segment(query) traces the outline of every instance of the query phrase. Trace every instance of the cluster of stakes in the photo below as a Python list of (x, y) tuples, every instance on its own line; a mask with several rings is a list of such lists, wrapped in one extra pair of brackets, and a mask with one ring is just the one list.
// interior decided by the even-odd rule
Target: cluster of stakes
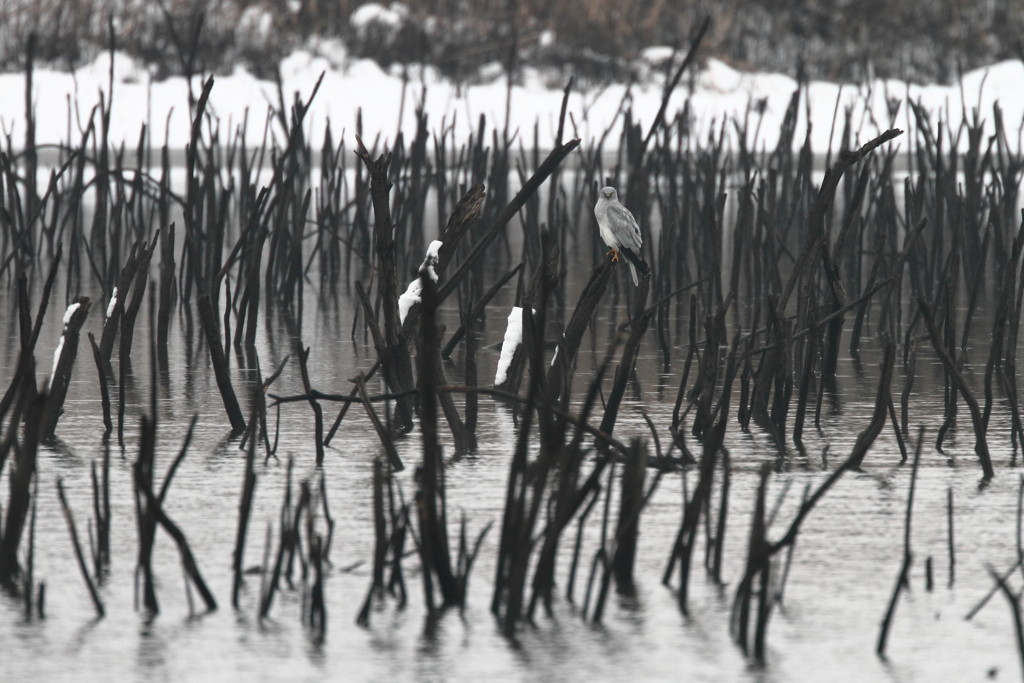
[[(774, 150), (757, 142), (764, 107), (757, 104), (699, 134), (690, 106), (670, 113), (669, 98), (693, 60), (707, 24), (666, 79), (661, 110), (642, 128), (625, 98), (613, 125), (622, 135), (609, 143), (610, 131), (581, 144), (566, 89), (554, 141), (490, 126), (482, 115), (468, 144), (457, 144), (454, 120), (431, 132), (421, 103), (414, 135), (365, 146), (357, 121), (354, 151), (326, 125), (319, 161), (306, 139), (306, 114), (317, 89), (287, 106), (282, 88), (258, 148), (247, 147), (246, 121), (226, 132), (207, 110), (213, 77), (189, 101), (192, 125), (182, 190), (171, 186), (171, 151), (140, 130), (135, 160), (109, 141), (114, 75), (101, 103), (83, 119), (79, 138), (60, 146), (46, 185), (41, 184), (32, 110), (32, 40), (27, 57), (25, 137), (0, 152), (0, 276), (14, 293), (3, 327), (20, 330), (20, 353), (0, 400), (0, 467), (9, 481), (0, 539), (0, 585), (23, 600), (27, 619), (44, 615), (45, 585), (33, 578), (38, 449), (55, 441), (72, 373), (98, 373), (106, 436), (125, 447), (125, 390), (139, 312), (148, 311), (153, 402), (141, 423), (133, 470), (138, 549), (136, 588), (140, 610), (159, 611), (151, 559), (158, 527), (172, 536), (187, 576), (208, 611), (219, 606), (167, 502), (172, 479), (189, 446), (192, 430), (162, 481), (154, 470), (159, 378), (169, 372), (168, 336), (175, 315), (187, 343), (208, 352), (231, 431), (245, 457), (234, 557), (233, 606), (245, 577), (242, 560), (257, 478), (257, 451), (274, 458), (281, 412), (308, 405), (316, 422), (311, 444), (318, 467), (354, 403), (372, 423), (383, 447), (373, 463), (373, 582), (357, 621), (368, 625), (374, 600), (409, 598), (403, 566), (417, 559), (426, 610), (465, 607), (470, 573), (490, 524), (469, 539), (464, 517), (455, 540), (447, 515), (445, 470), (475, 449), (479, 396), (512, 405), (517, 427), (498, 535), (491, 609), (508, 637), (556, 599), (556, 561), (564, 535), (574, 544), (561, 586), (586, 621), (601, 622), (610, 588), (631, 591), (641, 515), (663, 477), (684, 477), (684, 509), (663, 577), (686, 612), (695, 549), (703, 545), (707, 573), (720, 584), (731, 471), (724, 440), (727, 429), (761, 432), (783, 458), (803, 449), (802, 433), (839, 394), (835, 373), (843, 345), (855, 359), (869, 313), (882, 349), (875, 410), (849, 454), (814, 491), (809, 488), (787, 530), (772, 541), (766, 492), (773, 465), (761, 469), (745, 566), (735, 585), (731, 633), (745, 654), (763, 661), (770, 614), (779, 600), (801, 524), (846, 471), (857, 470), (887, 422), (915, 473), (925, 433), (909, 434), (916, 358), (927, 347), (945, 368), (945, 423), (934, 439), (940, 450), (960, 405), (969, 409), (982, 481), (995, 476), (986, 434), (993, 410), (1008, 411), (1013, 452), (1024, 442), (1014, 362), (1024, 289), (1020, 266), (1024, 235), (1017, 213), (1024, 156), (1011, 146), (997, 106), (986, 137), (981, 112), (954, 129), (912, 102), (891, 102), (889, 121), (854, 124), (853, 109), (836, 110), (837, 150), (817, 177), (809, 133), (801, 145), (797, 123), (803, 84), (794, 92)], [(322, 635), (326, 627), (325, 588), (333, 528), (324, 478), (301, 482), (293, 501), (291, 461), (276, 543), (269, 528), (259, 598), (259, 617), (267, 616), (280, 585), (301, 570), (305, 625)], [(327, 309), (351, 300), (352, 334), (373, 343), (378, 358), (343, 391), (313, 386), (301, 337), (304, 291), (309, 286)], [(85, 550), (59, 480), (56, 485), (78, 561), (99, 616), (105, 613), (99, 585), (110, 565), (110, 450), (92, 470), (94, 507)], [(635, 288), (599, 244), (592, 209), (602, 185), (615, 185), (641, 227), (649, 270)], [(660, 348), (664, 384), (678, 384), (670, 425), (656, 424), (640, 406), (650, 431), (619, 440), (614, 427), (625, 401), (643, 405), (634, 365), (648, 332)], [(490, 302), (513, 279), (520, 329), (500, 382), (479, 384), (477, 358), (485, 318), (505, 320)], [(304, 393), (280, 397), (271, 391), (289, 358), (265, 377), (255, 348), (260, 311), (289, 325)], [(996, 302), (981, 398), (963, 375), (975, 302), (986, 295)], [(49, 382), (39, 387), (34, 350), (58, 280), (64, 283), (63, 335)], [(94, 303), (78, 292), (100, 290), (109, 298), (100, 335), (88, 334), (95, 368), (74, 367), (80, 334)], [(413, 431), (423, 438), (413, 497), (407, 500), (395, 474), (405, 468), (394, 442)], [(884, 653), (888, 624), (911, 563), (908, 503), (905, 558), (877, 648)], [(572, 393), (582, 343), (589, 335), (593, 364), (588, 386)], [(600, 547), (591, 559), (580, 557), (584, 528), (599, 516)], [(578, 297), (566, 287), (569, 265), (593, 269)], [(228, 367), (232, 352), (250, 379), (240, 391)], [(522, 253), (514, 255), (509, 224), (519, 218)], [(1018, 616), (1019, 599), (998, 574), (995, 578)], [(457, 310), (459, 328), (449, 337), (440, 319)], [(457, 361), (463, 385), (449, 385), (445, 370)], [(892, 144), (900, 114), (913, 131)], [(686, 349), (683, 367), (671, 367), (676, 348)], [(952, 495), (950, 491), (950, 566), (952, 572)], [(437, 223), (437, 245), (424, 228)], [(405, 296), (400, 283), (417, 274)]]

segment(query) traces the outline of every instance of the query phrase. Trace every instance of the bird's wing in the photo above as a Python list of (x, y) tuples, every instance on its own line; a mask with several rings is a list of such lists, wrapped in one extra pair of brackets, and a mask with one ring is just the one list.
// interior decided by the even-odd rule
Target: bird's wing
[(608, 200), (602, 195), (598, 200), (594, 208), (594, 212), (597, 222), (600, 236), (607, 246), (612, 247), (616, 246), (608, 227), (609, 221), (607, 213)]
[(641, 232), (636, 220), (628, 209), (619, 202), (609, 202), (607, 206), (607, 217), (610, 229), (617, 241), (619, 246), (630, 249), (639, 256), (642, 244)]

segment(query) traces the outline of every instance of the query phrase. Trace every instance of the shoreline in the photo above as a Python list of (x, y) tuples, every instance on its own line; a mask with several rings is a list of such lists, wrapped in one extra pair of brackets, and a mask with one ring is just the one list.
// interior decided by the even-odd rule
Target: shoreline
[[(401, 130), (409, 141), (417, 128), (416, 108), (422, 103), (428, 132), (444, 131), (449, 144), (462, 145), (478, 133), (481, 115), (486, 117), (485, 134), (490, 147), (493, 131), (506, 128), (507, 85), (502, 78), (469, 88), (446, 82), (433, 68), (415, 68), (407, 81), (399, 70), (385, 71), (369, 60), (354, 60), (338, 65), (307, 52), (295, 52), (281, 62), (284, 100), (290, 108), (297, 93), (306, 101), (323, 73), (323, 81), (303, 124), (314, 150), (321, 148), (328, 119), (335, 143), (344, 133), (347, 147), (354, 142), (352, 132), (361, 126), (368, 147), (377, 136), (392, 141)], [(961, 84), (950, 86), (919, 86), (880, 80), (856, 87), (818, 81), (804, 85), (796, 111), (793, 145), (798, 149), (808, 134), (815, 152), (838, 146), (848, 107), (852, 127), (861, 143), (889, 127), (917, 128), (907, 97), (927, 112), (933, 132), (942, 118), (944, 145), (949, 147), (948, 131), (973, 120), (975, 108), (988, 136), (993, 133), (994, 106), (998, 103), (1011, 150), (1018, 151), (1024, 112), (1024, 64), (1011, 60), (965, 74)], [(774, 149), (797, 82), (785, 75), (742, 73), (712, 58), (702, 70), (686, 77), (672, 95), (667, 109), (669, 121), (689, 106), (691, 135), (702, 140), (724, 134), (728, 145), (737, 147), (737, 123), (746, 120), (748, 148), (757, 129), (757, 148)], [(154, 82), (145, 70), (125, 55), (116, 55), (109, 143), (135, 147), (143, 124), (148, 123), (156, 149), (165, 142), (173, 149), (184, 149), (191, 128), (183, 103), (188, 101), (188, 87), (183, 77)], [(90, 111), (108, 94), (111, 68), (108, 54), (72, 73), (38, 69), (33, 74), (36, 143), (40, 145), (66, 142), (69, 133), (77, 145)], [(232, 75), (215, 77), (208, 109), (213, 117), (204, 130), (206, 137), (215, 125), (223, 141), (245, 120), (247, 145), (258, 146), (279, 99), (276, 84), (259, 80), (238, 67)], [(525, 68), (522, 83), (513, 87), (508, 122), (510, 131), (520, 131), (513, 147), (549, 146), (554, 141), (564, 82), (553, 83), (551, 75)], [(566, 135), (580, 135), (584, 147), (610, 129), (605, 146), (617, 142), (622, 129), (621, 105), (627, 98), (627, 86), (613, 83), (602, 90), (570, 93)], [(0, 101), (0, 125), (13, 144), (23, 144), (25, 127), (25, 74), (0, 74), (0, 90), (13, 95)], [(662, 100), (661, 76), (654, 74), (648, 82), (635, 84), (628, 94), (634, 118), (647, 128)], [(268, 134), (280, 137), (279, 124), (272, 120)], [(197, 94), (202, 87), (196, 77), (192, 88)], [(965, 148), (967, 135), (959, 135), (959, 144)], [(894, 119), (889, 107), (899, 103)], [(69, 126), (69, 111), (77, 119)]]

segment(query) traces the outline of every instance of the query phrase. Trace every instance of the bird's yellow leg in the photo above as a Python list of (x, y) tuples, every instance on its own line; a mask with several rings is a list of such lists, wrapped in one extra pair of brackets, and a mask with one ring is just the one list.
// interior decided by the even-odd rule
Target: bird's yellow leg
[(606, 255), (612, 256), (611, 257), (611, 261), (616, 263), (619, 259), (618, 258), (618, 253), (616, 249), (614, 248), (610, 248)]

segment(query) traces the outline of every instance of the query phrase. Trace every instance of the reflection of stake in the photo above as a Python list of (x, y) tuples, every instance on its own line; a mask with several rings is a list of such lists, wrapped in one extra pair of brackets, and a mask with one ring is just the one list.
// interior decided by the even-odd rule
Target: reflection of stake
[(1010, 605), (1014, 620), (1019, 655), (1024, 663), (1024, 623), (1022, 619), (1020, 605), (1020, 595), (1012, 592), (1007, 585), (1004, 578), (999, 576), (990, 565), (988, 568), (990, 574), (1006, 597)]
[(299, 356), (299, 361), (302, 381), (306, 394), (310, 396), (309, 401), (311, 407), (314, 413), (315, 425), (315, 430), (314, 437), (316, 449), (316, 464), (318, 467), (322, 465), (324, 457), (323, 434), (323, 417), (322, 410), (318, 402), (312, 396), (313, 391), (311, 385), (307, 368), (307, 362), (310, 351), (309, 346), (303, 350), (300, 347)]
[[(232, 606), (237, 610), (239, 606), (238, 600), (242, 579), (245, 543), (256, 482), (254, 467), (256, 444), (257, 439), (254, 432), (247, 446), (243, 482), (242, 494), (239, 506), (239, 516), (232, 567), (233, 571), (232, 594)], [(260, 390), (256, 389), (253, 393), (253, 407), (250, 419), (250, 430), (255, 431), (258, 418)]]
[(82, 573), (99, 618), (105, 617), (105, 610), (90, 576), (80, 546), (73, 516), (65, 497), (61, 478), (58, 478), (56, 485), (64, 517), (67, 524), (72, 543)]

